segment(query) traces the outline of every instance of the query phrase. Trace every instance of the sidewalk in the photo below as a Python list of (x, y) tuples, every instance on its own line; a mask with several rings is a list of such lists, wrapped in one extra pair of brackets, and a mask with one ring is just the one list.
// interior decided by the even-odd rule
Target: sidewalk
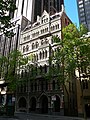
[(20, 119), (16, 116), (10, 116), (2, 115), (4, 116), (0, 116), (0, 120), (18, 120)]
[[(39, 116), (40, 117), (44, 118), (48, 120), (50, 118), (52, 118), (52, 120), (84, 120), (84, 119), (79, 117), (75, 117), (63, 116), (54, 115), (42, 114), (29, 113), (17, 112), (16, 111), (15, 116), (18, 116), (16, 117), (20, 118), (24, 116), (25, 118), (25, 116), (29, 118), (33, 118), (33, 117), (37, 118), (39, 120)], [(89, 120), (90, 120), (90, 118), (86, 119)], [(33, 119), (33, 120), (34, 120), (35, 119)]]

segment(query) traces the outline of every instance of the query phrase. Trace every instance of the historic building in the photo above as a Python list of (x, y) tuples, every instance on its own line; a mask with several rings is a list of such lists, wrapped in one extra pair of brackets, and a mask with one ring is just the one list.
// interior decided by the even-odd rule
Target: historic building
[[(19, 86), (18, 87), (16, 95), (16, 111), (23, 111), (39, 113), (45, 113), (49, 114), (54, 113), (61, 115), (75, 115), (76, 113), (75, 105), (76, 106), (77, 106), (75, 97), (76, 95), (76, 89), (75, 84), (73, 84), (73, 80), (71, 83), (67, 83), (67, 89), (69, 93), (69, 99), (67, 93), (63, 88), (62, 85), (59, 84), (56, 76), (53, 70), (53, 74), (53, 77), (48, 77), (47, 75), (50, 68), (51, 66), (52, 68), (53, 69), (55, 67), (53, 63), (50, 63), (49, 59), (52, 54), (53, 56), (58, 49), (58, 48), (57, 44), (53, 42), (52, 36), (58, 36), (61, 40), (62, 36), (62, 28), (66, 26), (71, 22), (70, 20), (64, 11), (64, 9), (61, 10), (63, 11), (54, 14), (50, 16), (44, 9), (44, 11), (41, 16), (40, 18), (38, 15), (36, 23), (31, 24), (27, 25), (27, 27), (21, 32), (20, 45), (19, 49), (25, 57), (26, 56), (33, 56), (27, 66), (25, 71), (20, 71), (21, 73), (21, 79), (25, 80), (26, 81)], [(70, 107), (69, 112), (68, 110), (68, 106)], [(71, 87), (71, 90), (69, 87), (73, 85), (73, 87)]]
[(88, 29), (90, 32), (90, 0), (77, 0), (78, 10), (79, 20), (80, 24), (84, 24)]

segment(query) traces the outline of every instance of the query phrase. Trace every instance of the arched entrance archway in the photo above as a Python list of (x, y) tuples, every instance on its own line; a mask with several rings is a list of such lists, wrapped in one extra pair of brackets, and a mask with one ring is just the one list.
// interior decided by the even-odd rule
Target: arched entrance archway
[(35, 111), (36, 109), (36, 98), (34, 97), (32, 97), (30, 101), (31, 111)]
[(19, 100), (18, 104), (20, 111), (26, 111), (27, 103), (25, 98), (23, 97), (22, 96)]
[(40, 104), (41, 109), (41, 113), (48, 113), (48, 100), (47, 96), (43, 95), (42, 95), (40, 99), (40, 102), (41, 106)]
[(56, 99), (54, 102), (54, 112), (60, 112), (60, 100), (59, 96), (55, 95)]

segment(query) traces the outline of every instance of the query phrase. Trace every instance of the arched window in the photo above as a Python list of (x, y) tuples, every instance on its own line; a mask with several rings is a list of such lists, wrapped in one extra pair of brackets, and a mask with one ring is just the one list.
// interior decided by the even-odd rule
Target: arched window
[(36, 42), (36, 48), (38, 48), (39, 44), (40, 43)]
[(36, 60), (38, 60), (38, 54), (36, 54)]
[(65, 20), (65, 24), (67, 27), (68, 23), (66, 17)]
[(26, 48), (26, 52), (29, 51), (29, 45), (27, 45)]
[(45, 50), (45, 58), (47, 58), (47, 50)]
[(42, 46), (44, 42), (44, 41), (42, 39), (41, 44)]
[(46, 22), (48, 22), (48, 18), (46, 18)]
[(45, 31), (45, 29), (43, 29), (43, 34)]
[(57, 30), (58, 28), (57, 24), (56, 26), (55, 24), (56, 28)]
[(42, 56), (43, 58), (44, 60), (44, 50)]
[(47, 28), (47, 33), (48, 31), (48, 26)]
[(53, 30), (55, 30), (55, 26), (53, 26)]
[(47, 28), (45, 28), (45, 32), (47, 32)]
[(58, 25), (58, 30), (59, 28), (59, 23)]
[(57, 24), (56, 27), (56, 29), (59, 29), (59, 24)]
[(32, 43), (32, 49), (34, 49), (34, 43)]
[(42, 59), (42, 54), (40, 50), (40, 59)]
[(46, 37), (45, 41), (47, 45), (48, 43), (48, 39)]
[(23, 46), (23, 52), (25, 52), (25, 46)]

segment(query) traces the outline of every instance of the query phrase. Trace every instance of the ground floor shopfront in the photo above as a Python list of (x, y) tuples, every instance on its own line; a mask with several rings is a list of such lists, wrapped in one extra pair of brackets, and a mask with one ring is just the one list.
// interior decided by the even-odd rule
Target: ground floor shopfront
[(17, 95), (16, 110), (17, 111), (32, 112), (36, 113), (51, 114), (64, 115), (64, 107), (63, 94), (57, 94), (59, 93), (55, 94), (42, 92), (43, 93), (33, 94), (31, 95), (30, 93), (28, 97), (27, 94), (24, 94), (20, 96), (20, 94)]

